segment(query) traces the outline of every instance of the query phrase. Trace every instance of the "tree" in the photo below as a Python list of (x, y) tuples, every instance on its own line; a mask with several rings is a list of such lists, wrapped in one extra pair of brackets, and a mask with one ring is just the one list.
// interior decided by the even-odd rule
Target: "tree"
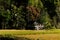
[(0, 28), (4, 29), (8, 28), (17, 29), (24, 29), (28, 27), (32, 28), (31, 29), (35, 28), (33, 26), (35, 25), (33, 24), (35, 21), (39, 23), (44, 24), (46, 29), (53, 28), (53, 26), (57, 28), (57, 26), (60, 22), (60, 1), (58, 0), (7, 0), (3, 1), (5, 0), (0, 0), (0, 25), (1, 27)]
[(10, 0), (7, 0), (3, 1), (5, 0), (0, 0), (0, 16), (1, 24), (0, 24), (2, 29), (6, 29), (8, 25), (8, 22), (11, 16), (10, 15)]
[[(41, 0), (43, 3), (45, 9), (46, 7), (47, 12), (49, 15), (51, 20), (52, 20), (51, 24), (56, 26), (56, 24), (53, 24), (56, 22), (57, 24), (58, 16), (56, 10), (55, 12), (56, 9), (55, 0), (44, 0), (46, 1), (42, 0)], [(55, 16), (55, 20), (54, 18)], [(54, 21), (55, 21), (55, 22), (54, 23)]]

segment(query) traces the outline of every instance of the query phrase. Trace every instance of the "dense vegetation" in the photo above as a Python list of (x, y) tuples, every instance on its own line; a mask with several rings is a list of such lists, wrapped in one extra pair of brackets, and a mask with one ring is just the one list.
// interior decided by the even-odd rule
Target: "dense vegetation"
[(34, 29), (34, 22), (37, 22), (44, 25), (44, 29), (49, 29), (56, 28), (60, 28), (60, 1), (58, 0), (0, 0), (0, 29)]

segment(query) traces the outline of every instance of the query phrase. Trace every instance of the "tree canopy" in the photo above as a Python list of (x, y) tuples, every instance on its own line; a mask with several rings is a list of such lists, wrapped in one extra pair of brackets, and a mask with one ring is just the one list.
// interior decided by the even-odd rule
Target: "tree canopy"
[(36, 22), (40, 24), (43, 24), (44, 25), (44, 29), (58, 28), (60, 28), (59, 26), (60, 22), (60, 0), (0, 0), (0, 29), (34, 29), (34, 22)]

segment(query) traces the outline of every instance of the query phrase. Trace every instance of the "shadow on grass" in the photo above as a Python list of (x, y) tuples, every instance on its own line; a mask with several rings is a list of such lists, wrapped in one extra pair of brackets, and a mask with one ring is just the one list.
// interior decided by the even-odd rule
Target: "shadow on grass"
[(3, 36), (0, 36), (0, 40), (33, 40), (28, 38), (22, 37), (12, 37), (6, 36), (8, 37)]

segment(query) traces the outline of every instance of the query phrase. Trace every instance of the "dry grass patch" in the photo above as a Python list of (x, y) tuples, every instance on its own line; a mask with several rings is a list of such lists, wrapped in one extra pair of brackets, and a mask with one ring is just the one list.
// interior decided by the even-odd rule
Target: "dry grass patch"
[(19, 37), (24, 37), (29, 38), (35, 40), (60, 40), (60, 34), (41, 34), (37, 35), (16, 35)]
[(22, 37), (34, 40), (60, 40), (60, 29), (54, 29), (50, 30), (0, 30), (0, 35), (8, 35), (11, 36), (9, 35), (20, 37), (21, 38)]
[(60, 29), (55, 29), (51, 30), (0, 30), (0, 35), (8, 35), (6, 34), (11, 35), (30, 35), (43, 34), (60, 34)]

